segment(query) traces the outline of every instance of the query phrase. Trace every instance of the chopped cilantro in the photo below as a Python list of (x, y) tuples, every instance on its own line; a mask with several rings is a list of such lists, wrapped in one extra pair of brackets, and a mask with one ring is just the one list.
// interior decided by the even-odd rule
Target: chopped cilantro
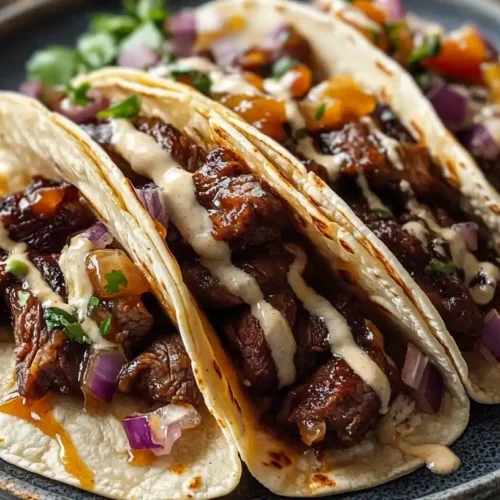
[(62, 85), (67, 84), (76, 73), (77, 67), (77, 54), (75, 50), (67, 47), (54, 45), (35, 52), (28, 61), (26, 66), (29, 80), (39, 81), (48, 86)]
[(185, 77), (191, 78), (190, 84), (200, 92), (205, 95), (210, 96), (212, 82), (211, 78), (207, 75), (197, 70), (181, 68), (173, 68), (170, 70), (170, 74), (175, 80), (179, 80)]
[(322, 119), (325, 113), (326, 109), (326, 103), (322, 103), (316, 108), (315, 115), (315, 120), (319, 120), (318, 121)]
[(25, 291), (18, 291), (17, 293), (19, 305), (20, 307), (24, 307), (27, 303), (28, 300), (30, 296), (30, 293)]
[(18, 277), (22, 278), (26, 276), (29, 272), (29, 268), (27, 264), (23, 261), (15, 259), (8, 259), (6, 267), (6, 271)]
[(73, 315), (64, 310), (57, 307), (49, 307), (45, 309), (45, 317), (47, 328), (50, 330), (61, 329), (67, 336), (72, 341), (82, 344), (91, 344), (91, 341), (84, 332), (75, 315)]
[(91, 33), (83, 35), (78, 41), (77, 46), (79, 55), (88, 68), (93, 69), (97, 69), (109, 65), (115, 60), (118, 51), (116, 42), (113, 36), (108, 33)]
[(139, 25), (139, 21), (132, 16), (107, 14), (103, 13), (93, 14), (91, 21), (91, 27), (94, 32), (99, 33), (107, 33), (112, 35), (119, 40), (120, 40), (131, 34)]
[(136, 16), (143, 20), (147, 21), (151, 21), (159, 23), (163, 23), (168, 15), (167, 11), (165, 8), (165, 0), (138, 0), (136, 6), (135, 10)]
[(278, 78), (282, 77), (286, 73), (297, 63), (297, 60), (289, 56), (282, 56), (279, 60), (275, 62), (272, 68), (272, 73), (273, 77)]
[(163, 45), (164, 37), (162, 33), (155, 24), (151, 22), (148, 22), (141, 25), (121, 42), (119, 50), (120, 53), (133, 47), (139, 44), (147, 46), (154, 50), (159, 51)]
[(128, 285), (128, 281), (124, 273), (120, 270), (112, 270), (111, 272), (106, 274), (105, 277), (107, 283), (105, 289), (107, 293), (119, 293), (120, 286), (127, 287)]
[(87, 313), (89, 317), (92, 314), (94, 310), (100, 303), (100, 299), (98, 298), (99, 297), (93, 296), (89, 299)]
[(371, 210), (381, 219), (388, 219), (392, 217), (392, 214), (390, 210), (385, 208), (376, 208)]
[(140, 98), (136, 95), (132, 95), (126, 99), (107, 109), (99, 111), (96, 116), (99, 118), (106, 118), (110, 117), (115, 118), (127, 118), (136, 116), (139, 112), (140, 108)]
[(297, 129), (295, 132), (295, 138), (300, 140), (301, 139), (305, 138), (307, 135), (307, 130), (304, 126), (303, 128)]
[(410, 65), (415, 65), (420, 63), (424, 59), (434, 57), (438, 55), (441, 49), (441, 37), (439, 33), (432, 33), (425, 35), (423, 42), (420, 46), (416, 47), (410, 55), (409, 60)]
[(90, 87), (89, 83), (85, 82), (78, 87), (74, 87), (70, 84), (67, 85), (66, 90), (66, 94), (72, 103), (79, 106), (85, 106), (91, 102), (91, 99), (87, 96), (87, 92)]
[(108, 314), (104, 319), (101, 324), (99, 328), (99, 330), (102, 336), (106, 336), (110, 333), (112, 316), (111, 314)]
[(455, 275), (456, 271), (456, 266), (452, 262), (448, 261), (445, 262), (438, 259), (433, 258), (425, 269), (429, 272), (438, 272), (446, 274), (451, 276)]
[(399, 45), (399, 33), (400, 29), (404, 26), (404, 22), (400, 21), (396, 21), (394, 22), (389, 22), (384, 25), (385, 30), (391, 44), (394, 49), (398, 51)]

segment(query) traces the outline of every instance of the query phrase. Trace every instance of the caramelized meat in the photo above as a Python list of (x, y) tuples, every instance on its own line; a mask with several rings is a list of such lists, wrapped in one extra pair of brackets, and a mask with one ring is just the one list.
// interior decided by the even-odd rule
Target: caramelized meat
[[(60, 330), (48, 331), (44, 318), (44, 310), (38, 299), (31, 294), (27, 298), (19, 285), (9, 286), (6, 295), (6, 301), (11, 313), (13, 322), (17, 361), (16, 366), (17, 387), (20, 395), (27, 398), (34, 399), (42, 397), (47, 391), (51, 390), (66, 393), (79, 392), (79, 383), (78, 378), (80, 365), (82, 361), (86, 347), (68, 340), (65, 334)], [(24, 298), (26, 302), (23, 306)]]
[(8, 229), (10, 238), (15, 241), (26, 242), (32, 251), (44, 253), (58, 253), (66, 243), (66, 239), (70, 235), (87, 228), (95, 221), (88, 208), (80, 199), (78, 191), (75, 187), (64, 183), (58, 183), (39, 178), (37, 178), (25, 191), (7, 196), (0, 200), (0, 217), (4, 226)]
[(197, 387), (191, 368), (191, 362), (186, 352), (181, 337), (177, 335), (163, 336), (154, 341), (151, 346), (136, 358), (122, 368), (119, 378), (119, 389), (123, 392), (134, 394), (152, 403), (167, 404), (187, 403), (195, 405), (201, 402), (201, 396)]
[(335, 357), (319, 368), (313, 376), (306, 382), (292, 389), (287, 396), (280, 413), (280, 418), (283, 423), (296, 425), (303, 440), (312, 443), (322, 441), (327, 433), (330, 439), (334, 436), (342, 445), (351, 446), (359, 442), (379, 418), (380, 401), (376, 393), (359, 378), (342, 359)]

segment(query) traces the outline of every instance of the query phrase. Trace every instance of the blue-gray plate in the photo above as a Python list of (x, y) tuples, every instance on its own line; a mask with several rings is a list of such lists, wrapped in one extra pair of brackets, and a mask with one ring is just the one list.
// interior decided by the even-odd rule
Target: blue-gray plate
[[(473, 404), (470, 425), (464, 434), (451, 448), (462, 459), (462, 466), (456, 474), (445, 476), (437, 476), (424, 468), (404, 477), (373, 489), (334, 497), (339, 500), (350, 499), (368, 500), (397, 499), (471, 499), (478, 500), (500, 496), (500, 406), (484, 406)], [(59, 14), (39, 19), (38, 25), (31, 25), (0, 41), (0, 59), (3, 69), (0, 73), (0, 89), (15, 89), (24, 78), (24, 63), (33, 51), (48, 44), (61, 43), (73, 43), (77, 36), (85, 30), (90, 12), (97, 10), (114, 10), (118, 8), (118, 1), (100, 1)], [(500, 46), (500, 4), (486, 0), (405, 0), (409, 9), (425, 17), (434, 19), (451, 29), (466, 21), (475, 23)], [(95, 500), (99, 497), (27, 472), (0, 460), (0, 499), (25, 498), (35, 498), (41, 500)], [(270, 500), (279, 498), (269, 492), (245, 472), (239, 487), (229, 496), (227, 500)], [(197, 3), (194, 1), (170, 0), (170, 9)], [(43, 0), (37, 0), (31, 4), (42, 4)], [(54, 0), (45, 0), (47, 4)]]

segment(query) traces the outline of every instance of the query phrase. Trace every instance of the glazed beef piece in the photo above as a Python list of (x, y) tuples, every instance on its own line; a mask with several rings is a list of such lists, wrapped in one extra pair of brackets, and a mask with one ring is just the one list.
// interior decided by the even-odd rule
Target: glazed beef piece
[(21, 396), (31, 399), (40, 398), (49, 391), (56, 391), (64, 393), (77, 393), (79, 389), (79, 383), (78, 379), (80, 366), (86, 349), (84, 345), (69, 341), (65, 333), (60, 330), (48, 330), (44, 317), (44, 309), (36, 297), (30, 294), (26, 300), (26, 292), (21, 290), (20, 284), (7, 287), (6, 296), (6, 301), (12, 316), (17, 357), (16, 370), (17, 389)]
[(67, 237), (72, 234), (84, 230), (93, 224), (94, 218), (87, 206), (81, 201), (78, 191), (75, 187), (64, 183), (59, 183), (36, 177), (35, 180), (25, 191), (7, 196), (0, 200), (0, 217), (4, 226), (8, 229), (10, 239), (19, 242), (26, 242), (32, 251), (43, 253), (58, 253), (66, 243)]
[(306, 382), (297, 386), (289, 392), (283, 404), (280, 414), (280, 421), (287, 426), (295, 425), (305, 443), (310, 444), (318, 443), (326, 438), (331, 442), (335, 437), (337, 442), (345, 446), (351, 446), (359, 442), (380, 417), (380, 401), (376, 393), (359, 378), (341, 358), (335, 357), (318, 369), (314, 375)]
[(174, 334), (167, 336), (163, 336), (155, 340), (150, 347), (122, 368), (119, 378), (119, 387), (120, 391), (138, 396), (150, 402), (164, 405), (169, 404), (187, 403), (195, 405), (201, 402), (201, 397), (192, 372), (190, 360), (186, 352), (182, 341), (179, 335)]

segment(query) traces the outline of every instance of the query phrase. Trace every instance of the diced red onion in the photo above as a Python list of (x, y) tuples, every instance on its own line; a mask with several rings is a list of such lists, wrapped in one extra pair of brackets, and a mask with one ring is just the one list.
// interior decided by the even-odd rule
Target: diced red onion
[(444, 389), (444, 384), (441, 375), (436, 367), (429, 363), (426, 368), (419, 388), (413, 392), (413, 396), (416, 403), (417, 410), (429, 414), (434, 414), (438, 412), (440, 408)]
[(171, 453), (173, 445), (181, 436), (183, 430), (193, 428), (199, 425), (201, 421), (201, 417), (194, 407), (188, 404), (180, 405), (169, 404), (150, 413), (142, 414), (134, 414), (123, 419), (123, 426), (131, 447), (135, 449), (148, 449), (157, 455), (167, 455)]
[(376, 3), (378, 6), (382, 8), (387, 15), (388, 21), (396, 21), (403, 20), (406, 15), (406, 11), (403, 4), (402, 0), (377, 0)]
[(290, 29), (287, 24), (283, 24), (276, 27), (271, 31), (265, 35), (263, 39), (261, 44), (261, 48), (273, 51), (282, 44), (282, 37), (286, 36)]
[(460, 135), (461, 141), (462, 143), (474, 157), (487, 160), (494, 160), (500, 156), (500, 147), (495, 140), (490, 130), (486, 124), (478, 124)]
[(92, 93), (92, 101), (88, 104), (84, 106), (74, 105), (69, 98), (66, 97), (59, 102), (55, 104), (53, 110), (65, 116), (76, 124), (81, 124), (92, 120), (98, 112), (109, 107), (109, 101), (98, 92), (94, 90)]
[(144, 69), (153, 66), (159, 62), (161, 58), (159, 53), (147, 45), (142, 43), (139, 43), (123, 51), (119, 56), (117, 62), (117, 66), (139, 69)]
[(38, 81), (27, 81), (22, 83), (19, 87), (18, 92), (29, 97), (36, 99), (40, 99), (42, 94), (43, 88), (42, 83)]
[(483, 345), (486, 346), (496, 359), (500, 362), (500, 316), (496, 309), (491, 309), (486, 315), (484, 319), (483, 330), (482, 335), (480, 340)]
[(241, 37), (236, 34), (232, 34), (215, 41), (211, 47), (211, 51), (217, 65), (222, 67), (229, 66), (233, 62), (237, 55), (241, 53), (244, 48)]
[(402, 379), (405, 384), (414, 389), (418, 389), (420, 387), (424, 373), (430, 359), (426, 356), (416, 347), (413, 344), (409, 343), (407, 349), (405, 361), (401, 374)]
[(182, 11), (178, 14), (174, 15), (169, 18), (169, 29), (174, 50), (176, 55), (180, 57), (186, 57), (192, 55), (194, 45), (195, 45), (197, 33), (196, 26), (196, 18), (193, 10), (188, 9)]
[(118, 375), (126, 360), (122, 352), (118, 349), (111, 349), (94, 347), (91, 352), (88, 359), (82, 384), (83, 391), (107, 403), (111, 402), (118, 386)]
[(430, 90), (428, 94), (429, 99), (437, 113), (445, 125), (450, 129), (455, 131), (461, 129), (466, 125), (469, 113), (469, 101), (466, 95), (456, 88), (448, 85), (443, 85)]
[(479, 227), (477, 223), (473, 222), (464, 222), (452, 225), (452, 230), (456, 232), (461, 235), (465, 242), (468, 250), (472, 252), (477, 251), (478, 247), (478, 231)]
[(98, 221), (83, 233), (84, 236), (92, 242), (93, 246), (97, 249), (101, 249), (105, 248), (112, 243), (114, 238), (108, 231), (106, 227), (103, 223)]
[(168, 227), (168, 218), (165, 206), (163, 200), (163, 196), (160, 188), (156, 186), (146, 186), (148, 187), (136, 189), (135, 191), (138, 197), (148, 211), (150, 215), (166, 228)]

